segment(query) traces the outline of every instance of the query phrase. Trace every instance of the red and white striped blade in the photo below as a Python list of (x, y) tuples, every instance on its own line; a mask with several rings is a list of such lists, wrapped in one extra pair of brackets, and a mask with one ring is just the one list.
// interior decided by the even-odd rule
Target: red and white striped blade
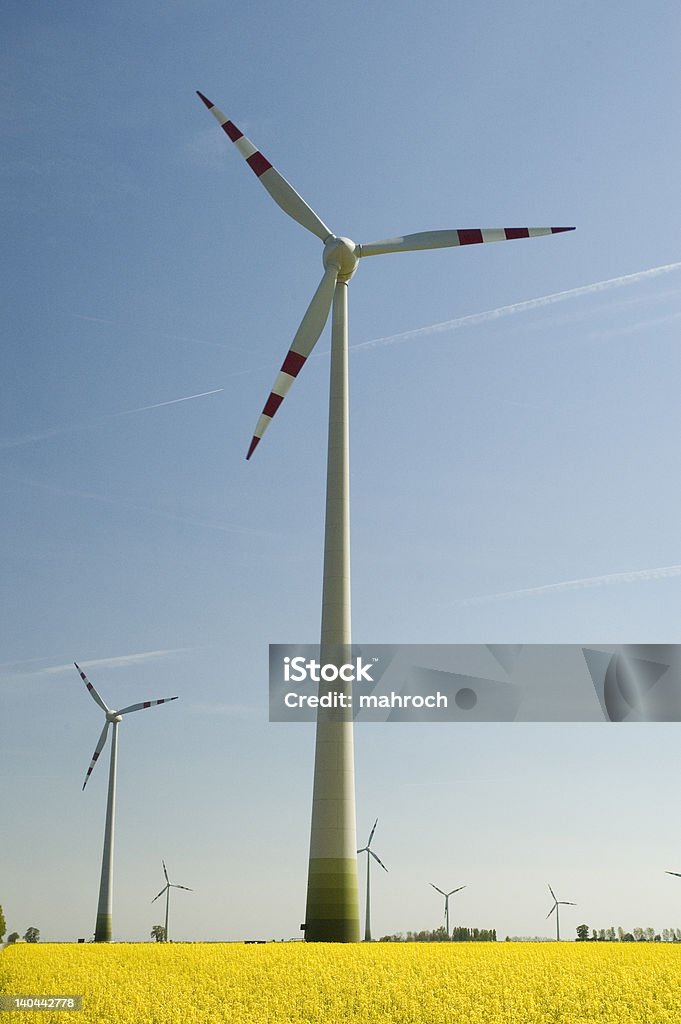
[(169, 883), (169, 879), (166, 867), (164, 860), (162, 860), (163, 869), (165, 877), (167, 883)]
[(378, 863), (387, 873), (389, 871), (388, 870), (378, 856), (372, 850), (368, 850), (368, 852)]
[(169, 882), (161, 891), (151, 902), (152, 903), (154, 902), (168, 890), (170, 886)]
[(111, 710), (106, 705), (94, 687), (85, 674), (80, 668), (77, 663), (73, 662), (92, 697), (102, 710), (103, 710), (107, 713)]
[(491, 228), (457, 229), (421, 232), (361, 245), (357, 247), (358, 255), (362, 257), (381, 254), (441, 248), (549, 235), (574, 230), (574, 227), (521, 227), (519, 228)]
[(198, 95), (244, 158), (276, 203), (291, 217), (325, 242), (332, 235), (331, 231), (292, 186), (270, 163), (256, 147), (225, 114), (201, 93), (197, 91)]
[(174, 697), (142, 702), (127, 707), (116, 712), (119, 715), (123, 715), (127, 713), (142, 709), (144, 709), (178, 699), (175, 695)]
[(279, 372), (255, 429), (246, 458), (250, 458), (317, 341), (327, 321), (332, 302), (338, 274), (338, 267), (328, 266), (305, 314)]
[(84, 781), (82, 789), (84, 790), (101, 752), (105, 744), (110, 723), (107, 721), (103, 729), (99, 739)]

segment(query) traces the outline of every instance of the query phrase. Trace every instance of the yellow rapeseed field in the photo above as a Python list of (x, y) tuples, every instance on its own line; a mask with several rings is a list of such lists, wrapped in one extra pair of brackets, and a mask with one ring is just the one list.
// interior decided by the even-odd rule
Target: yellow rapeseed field
[(235, 944), (43, 944), (10, 946), (0, 954), (0, 993), (31, 995), (82, 995), (82, 1012), (14, 1011), (2, 1017), (10, 1024), (74, 1021), (78, 1024), (305, 1024), (570, 1024), (679, 1024), (681, 1020), (681, 946), (646, 943), (483, 943), (350, 945), (287, 943), (249, 945)]

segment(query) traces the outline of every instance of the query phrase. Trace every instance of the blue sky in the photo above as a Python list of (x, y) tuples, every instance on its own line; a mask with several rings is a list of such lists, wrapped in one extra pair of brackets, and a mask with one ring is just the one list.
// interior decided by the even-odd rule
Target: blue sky
[[(680, 15), (667, 4), (553, 2), (319, 4), (124, 3), (10, 4), (3, 16), (3, 325), (0, 478), (2, 502), (0, 788), (10, 839), (0, 854), (9, 929), (38, 925), (45, 939), (90, 935), (94, 927), (106, 785), (104, 766), (80, 789), (102, 722), (70, 663), (79, 661), (111, 705), (178, 694), (178, 702), (129, 717), (121, 727), (114, 931), (117, 938), (145, 938), (160, 916), (149, 902), (162, 886), (161, 857), (175, 880), (197, 891), (175, 894), (176, 938), (284, 937), (297, 934), (304, 907), (313, 749), (311, 727), (267, 724), (267, 644), (315, 642), (319, 630), (328, 358), (325, 334), (251, 463), (244, 458), (257, 417), (322, 271), (320, 245), (273, 204), (194, 94), (198, 88), (226, 111), (336, 232), (362, 242), (430, 228), (576, 224), (578, 231), (556, 237), (366, 260), (350, 286), (353, 616), (355, 638), (375, 643), (677, 643), (681, 578), (679, 567), (678, 400), (681, 244), (676, 117)], [(363, 726), (356, 733), (358, 836), (380, 818), (374, 846), (391, 871), (373, 886), (375, 934), (438, 925), (442, 909), (428, 881), (447, 889), (466, 883), (455, 920), (512, 934), (546, 934), (547, 884), (580, 905), (561, 919), (566, 935), (578, 924), (681, 926), (681, 891), (664, 869), (681, 870), (681, 827), (675, 817), (678, 726), (533, 725)]]

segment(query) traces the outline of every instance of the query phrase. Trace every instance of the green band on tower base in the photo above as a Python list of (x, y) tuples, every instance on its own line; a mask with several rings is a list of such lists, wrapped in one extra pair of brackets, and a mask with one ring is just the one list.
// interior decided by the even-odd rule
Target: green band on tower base
[(310, 860), (309, 868), (305, 933), (305, 941), (320, 942), (360, 942), (357, 869), (357, 858), (315, 858)]
[(110, 942), (112, 937), (112, 915), (108, 913), (97, 913), (94, 942)]

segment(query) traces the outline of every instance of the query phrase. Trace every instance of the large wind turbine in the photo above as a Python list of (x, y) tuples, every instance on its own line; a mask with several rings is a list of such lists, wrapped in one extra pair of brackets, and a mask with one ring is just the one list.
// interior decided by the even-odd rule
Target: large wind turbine
[(85, 777), (83, 785), (84, 790), (107, 739), (109, 727), (112, 724), (112, 733), (108, 791), (102, 865), (95, 933), (95, 941), (106, 942), (112, 939), (112, 899), (114, 834), (117, 750), (117, 735), (118, 727), (123, 715), (177, 699), (174, 697), (138, 703), (119, 710), (110, 709), (104, 702), (95, 688), (75, 661), (76, 668), (94, 700), (105, 713), (106, 721)]
[(547, 915), (547, 920), (555, 910), (556, 915), (557, 941), (560, 941), (559, 922), (559, 905), (576, 905), (575, 903), (568, 901), (558, 901), (556, 895), (549, 884), (548, 887), (554, 900), (554, 905)]
[(151, 902), (153, 903), (165, 893), (166, 895), (165, 917), (164, 936), (164, 941), (169, 941), (168, 930), (169, 908), (169, 892), (170, 888), (176, 888), (188, 891), (194, 891), (188, 887), (169, 882), (169, 878), (164, 860), (162, 860), (163, 869), (166, 881), (166, 885), (156, 897)]
[(376, 828), (378, 819), (377, 818), (371, 830), (366, 847), (357, 851), (358, 854), (363, 853), (367, 853), (367, 870), (366, 903), (365, 936), (364, 942), (371, 942), (370, 911), (370, 871), (371, 857), (373, 857), (382, 868), (387, 872), (388, 870), (374, 851), (370, 847)]
[[(561, 227), (439, 230), (406, 235), (367, 244), (357, 244), (344, 236), (337, 237), (241, 130), (201, 92), (197, 93), (276, 203), (292, 218), (322, 240), (324, 274), (297, 331), (257, 423), (247, 455), (249, 459), (315, 345), (331, 312), (332, 331), (325, 535), (320, 661), (334, 663), (348, 659), (351, 639), (350, 608), (348, 398), (348, 355), (347, 288), (361, 258), (382, 254), (448, 247), (552, 234), (573, 229)], [(304, 929), (306, 941), (359, 941), (353, 738), (351, 711), (318, 709), (307, 899)], [(326, 685), (339, 691), (338, 683)]]
[(446, 893), (432, 883), (428, 883), (445, 898), (445, 913), (447, 937), (450, 938), (449, 919), (449, 899), (452, 895), (466, 887), (466, 886), (459, 887), (447, 893)]

